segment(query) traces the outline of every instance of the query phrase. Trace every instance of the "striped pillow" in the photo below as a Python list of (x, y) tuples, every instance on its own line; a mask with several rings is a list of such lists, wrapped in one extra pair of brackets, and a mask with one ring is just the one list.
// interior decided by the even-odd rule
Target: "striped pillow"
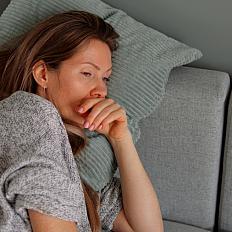
[[(159, 104), (165, 92), (165, 87), (171, 70), (175, 67), (187, 64), (203, 56), (200, 51), (190, 47), (138, 22), (122, 11), (114, 8), (98, 0), (54, 0), (50, 1), (44, 0), (12, 0), (0, 18), (0, 44), (28, 30), (37, 22), (53, 14), (69, 10), (84, 10), (98, 15), (113, 26), (120, 35), (119, 42), (119, 48), (113, 55), (113, 71), (109, 85), (108, 93), (108, 97), (112, 98), (125, 108), (128, 116), (129, 127), (132, 133), (135, 142), (139, 139), (140, 131), (138, 126), (138, 122), (152, 113)], [(86, 133), (89, 138), (89, 143), (83, 151), (79, 158), (75, 158), (79, 169), (81, 178), (97, 191), (100, 191), (111, 179), (117, 168), (113, 152), (108, 142), (105, 137), (97, 133), (86, 130)]]

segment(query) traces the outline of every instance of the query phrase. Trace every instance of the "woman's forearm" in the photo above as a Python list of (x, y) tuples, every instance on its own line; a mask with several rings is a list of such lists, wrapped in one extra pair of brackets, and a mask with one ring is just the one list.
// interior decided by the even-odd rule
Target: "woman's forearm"
[(115, 153), (115, 155), (119, 168), (122, 189), (123, 201), (123, 206), (126, 217), (130, 225), (134, 231), (139, 232), (148, 232), (152, 231), (157, 232), (163, 232), (163, 225), (161, 213), (160, 208), (156, 194), (154, 189), (146, 172), (143, 167), (138, 154), (134, 145), (130, 132), (128, 130), (128, 133), (123, 140), (118, 141), (110, 140)]

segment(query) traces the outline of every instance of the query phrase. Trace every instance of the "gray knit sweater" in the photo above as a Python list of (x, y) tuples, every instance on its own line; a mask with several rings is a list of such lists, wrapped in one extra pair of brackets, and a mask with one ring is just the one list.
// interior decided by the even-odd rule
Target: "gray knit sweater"
[[(0, 102), (0, 133), (1, 135), (0, 144), (0, 232), (12, 232), (10, 231), (25, 232), (32, 231), (28, 215), (27, 209), (34, 209), (45, 214), (51, 215), (62, 219), (76, 222), (78, 230), (85, 232), (90, 231), (90, 229), (84, 197), (77, 166), (73, 156), (71, 148), (64, 125), (58, 112), (52, 103), (37, 95), (22, 91), (18, 91)], [(121, 200), (121, 192), (119, 179), (113, 178), (111, 182), (100, 192), (98, 193), (101, 201), (100, 214), (103, 229), (112, 229), (112, 225), (115, 218), (122, 207)]]

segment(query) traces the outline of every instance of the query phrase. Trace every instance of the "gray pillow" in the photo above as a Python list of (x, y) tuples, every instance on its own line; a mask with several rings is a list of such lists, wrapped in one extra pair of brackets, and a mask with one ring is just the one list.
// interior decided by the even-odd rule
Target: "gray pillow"
[[(116, 9), (98, 0), (12, 0), (0, 18), (0, 45), (30, 29), (37, 22), (53, 14), (69, 10), (84, 10), (98, 15), (113, 26), (120, 35), (119, 42), (119, 48), (113, 55), (113, 71), (109, 85), (108, 93), (108, 97), (112, 98), (125, 108), (127, 113), (129, 126), (135, 143), (139, 139), (140, 131), (138, 126), (138, 122), (152, 113), (159, 104), (165, 93), (165, 87), (171, 70), (175, 67), (187, 64), (203, 56), (200, 51), (190, 47), (138, 22), (119, 9)], [(86, 133), (89, 138), (89, 142), (85, 149), (81, 152), (81, 156), (75, 158), (82, 180), (92, 186), (96, 191), (100, 191), (111, 179), (117, 167), (114, 155), (111, 146), (103, 135), (86, 130)]]

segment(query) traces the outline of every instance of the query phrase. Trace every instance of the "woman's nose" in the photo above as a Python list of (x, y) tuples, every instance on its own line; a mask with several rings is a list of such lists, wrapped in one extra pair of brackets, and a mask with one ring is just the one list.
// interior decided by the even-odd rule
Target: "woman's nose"
[(105, 98), (107, 94), (107, 88), (105, 84), (106, 83), (101, 83), (97, 82), (99, 83), (93, 88), (91, 92), (91, 96), (93, 96), (99, 98)]

